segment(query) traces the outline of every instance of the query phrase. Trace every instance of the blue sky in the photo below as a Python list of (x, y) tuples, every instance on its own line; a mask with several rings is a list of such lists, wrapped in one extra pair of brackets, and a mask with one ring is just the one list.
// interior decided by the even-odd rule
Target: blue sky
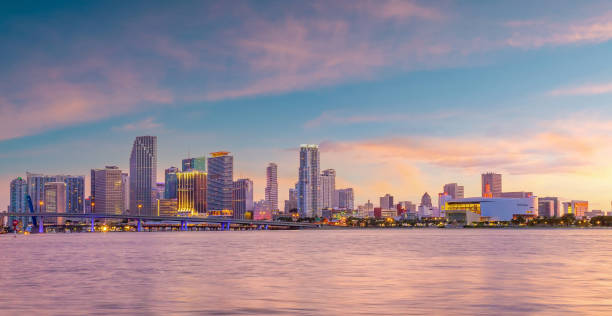
[(236, 176), (254, 179), (256, 198), (263, 198), (265, 167), (269, 161), (279, 163), (280, 199), (284, 199), (297, 177), (298, 145), (304, 143), (321, 144), (322, 168), (336, 168), (339, 187), (355, 187), (357, 203), (391, 193), (399, 200), (417, 200), (426, 191), (435, 196), (446, 182), (458, 182), (466, 186), (467, 195), (479, 195), (480, 172), (493, 171), (504, 173), (504, 189), (533, 191), (536, 195), (555, 195), (565, 199), (588, 199), (593, 208), (610, 209), (612, 136), (612, 63), (608, 62), (612, 51), (612, 5), (606, 2), (540, 1), (536, 2), (370, 1), (300, 2), (296, 1), (168, 2), (66, 2), (41, 3), (29, 1), (0, 5), (0, 69), (0, 205), (8, 205), (8, 181), (29, 171), (89, 175), (89, 169), (115, 164), (127, 170), (132, 139), (138, 135), (157, 135), (159, 140), (159, 175), (170, 165), (178, 165), (187, 154), (198, 155), (225, 149), (235, 154)]

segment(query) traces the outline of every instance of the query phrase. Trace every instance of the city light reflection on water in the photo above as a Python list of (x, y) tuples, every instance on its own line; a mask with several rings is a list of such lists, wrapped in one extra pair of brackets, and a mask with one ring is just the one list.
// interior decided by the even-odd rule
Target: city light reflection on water
[(82, 315), (88, 313), (111, 314), (158, 314), (181, 313), (214, 314), (322, 314), (466, 314), (610, 314), (612, 306), (612, 229), (372, 229), (366, 230), (194, 232), (139, 233), (97, 233), (0, 236), (0, 245), (3, 259), (0, 268), (0, 314), (35, 312), (42, 314)]

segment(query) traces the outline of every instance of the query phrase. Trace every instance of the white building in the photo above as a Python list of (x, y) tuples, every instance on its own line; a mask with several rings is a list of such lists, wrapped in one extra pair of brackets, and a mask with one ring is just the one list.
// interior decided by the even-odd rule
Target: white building
[(537, 197), (523, 198), (484, 198), (479, 197), (475, 198), (470, 198), (458, 199), (447, 201), (444, 207), (445, 211), (465, 210), (470, 211), (479, 215), (482, 217), (488, 217), (492, 220), (508, 221), (512, 219), (514, 215), (538, 216), (538, 201)]
[(103, 169), (91, 169), (92, 181), (92, 212), (100, 214), (110, 214), (119, 215), (123, 213), (125, 205), (124, 199), (125, 193), (124, 181), (126, 180), (123, 176), (122, 172), (117, 166), (107, 166)]
[(334, 207), (335, 193), (335, 183), (336, 171), (333, 169), (327, 169), (322, 171), (320, 178), (321, 182), (321, 209), (331, 209)]
[(321, 216), (320, 193), (320, 162), (318, 145), (301, 145), (300, 150), (300, 160), (298, 180), (298, 211), (301, 217), (312, 217)]
[(269, 163), (268, 167), (266, 169), (266, 178), (265, 197), (266, 203), (269, 210), (279, 210), (278, 201), (278, 183), (277, 168), (278, 170), (277, 164), (273, 163)]

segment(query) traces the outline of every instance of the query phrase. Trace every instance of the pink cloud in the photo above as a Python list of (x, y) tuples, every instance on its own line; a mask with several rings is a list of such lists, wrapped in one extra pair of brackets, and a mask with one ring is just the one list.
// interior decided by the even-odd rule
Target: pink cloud
[(553, 90), (547, 94), (554, 96), (589, 95), (595, 95), (612, 93), (612, 83), (603, 83), (601, 84), (588, 84), (579, 86), (567, 87), (562, 88)]
[[(23, 88), (9, 92), (0, 102), (0, 140), (20, 137), (55, 128), (102, 119), (139, 110), (144, 103), (157, 104), (166, 104), (172, 102), (173, 98), (171, 93), (157, 87), (155, 83), (136, 72), (103, 60), (89, 59), (65, 68), (54, 67), (48, 68), (39, 68), (28, 74), (27, 90)], [(82, 79), (95, 74), (95, 79)]]

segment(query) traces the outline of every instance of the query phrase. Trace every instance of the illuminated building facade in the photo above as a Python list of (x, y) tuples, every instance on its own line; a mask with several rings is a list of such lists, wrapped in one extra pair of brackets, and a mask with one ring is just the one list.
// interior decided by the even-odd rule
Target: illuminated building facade
[(301, 217), (316, 217), (321, 215), (320, 194), (321, 189), (320, 184), (320, 158), (318, 145), (300, 145), (300, 159), (298, 181), (298, 211)]
[(179, 215), (191, 215), (204, 214), (207, 209), (207, 173), (195, 170), (177, 173), (177, 211)]
[(130, 191), (130, 214), (151, 215), (157, 212), (154, 196), (157, 181), (156, 177), (157, 173), (157, 136), (138, 136), (134, 141), (130, 157), (130, 183), (129, 187)]
[(266, 169), (266, 177), (265, 198), (268, 209), (273, 210), (279, 210), (278, 199), (278, 168), (277, 164), (273, 163), (269, 163)]
[(91, 195), (92, 207), (92, 212), (99, 214), (108, 214), (119, 215), (123, 213), (125, 204), (123, 199), (125, 194), (123, 173), (117, 166), (107, 166), (103, 169), (91, 169), (92, 179)]
[(232, 210), (233, 179), (233, 156), (229, 155), (229, 152), (215, 152), (210, 154), (208, 161), (208, 183), (207, 194), (208, 210)]
[[(237, 219), (245, 219), (245, 214), (248, 212), (252, 212), (254, 208), (253, 193), (253, 184), (252, 180), (248, 179), (239, 179), (234, 182), (233, 197), (233, 217)], [(268, 202), (266, 199), (266, 204)]]
[(191, 170), (195, 170), (203, 172), (206, 172), (206, 157), (200, 157), (196, 158), (187, 158), (182, 160), (182, 171), (185, 172)]
[[(47, 182), (44, 186), (44, 197), (45, 212), (50, 213), (66, 213), (66, 183), (62, 182)], [(63, 224), (64, 219), (60, 217), (56, 218), (47, 218), (44, 220), (52, 223)]]
[(321, 188), (321, 196), (320, 200), (322, 209), (331, 209), (334, 207), (335, 193), (335, 185), (336, 171), (333, 169), (327, 169), (322, 171), (320, 178)]
[(538, 216), (538, 201), (537, 197), (531, 197), (529, 198), (468, 198), (452, 200), (446, 202), (444, 209), (447, 215), (452, 211), (469, 211), (484, 217), (488, 217), (493, 220), (510, 221), (515, 215)]
[(489, 198), (494, 198), (501, 197), (502, 189), (502, 175), (495, 173), (486, 173), (481, 175), (482, 181), (482, 197)]
[(172, 216), (170, 217), (178, 216), (178, 200), (175, 198), (171, 199), (159, 199), (157, 202), (157, 215), (160, 216)]
[(585, 217), (585, 215), (589, 210), (589, 208), (588, 201), (575, 200), (571, 200), (573, 201), (563, 203), (563, 211), (564, 215), (567, 214), (572, 214), (578, 219)]

